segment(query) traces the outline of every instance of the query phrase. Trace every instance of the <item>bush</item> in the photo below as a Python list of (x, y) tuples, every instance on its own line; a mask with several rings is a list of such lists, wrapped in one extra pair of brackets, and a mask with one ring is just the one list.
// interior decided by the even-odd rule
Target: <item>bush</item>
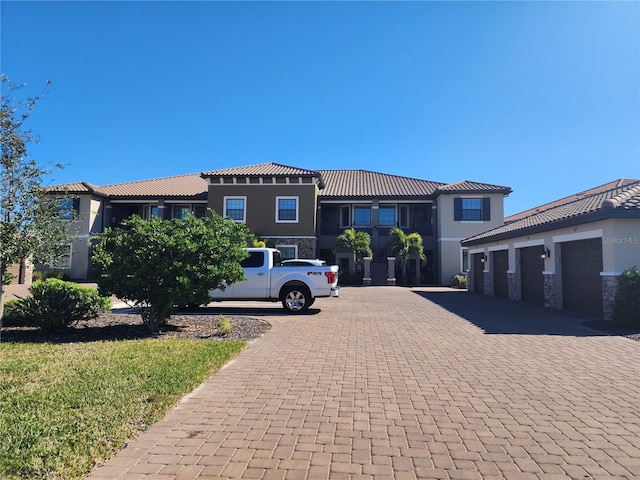
[(452, 277), (450, 283), (451, 287), (455, 288), (466, 289), (468, 288), (468, 279), (466, 275), (466, 274), (461, 273)]
[(62, 280), (66, 280), (69, 278), (60, 270), (50, 269), (48, 270), (44, 270), (34, 271), (32, 275), (32, 280), (33, 282), (45, 280), (49, 278), (53, 278)]
[(4, 306), (4, 310), (3, 314), (2, 321), (3, 326), (25, 326), (26, 324), (24, 317), (21, 314), (17, 306), (18, 300), (14, 299), (6, 302)]
[(17, 299), (15, 306), (18, 315), (28, 324), (36, 327), (44, 332), (49, 333), (61, 330), (72, 323), (80, 320), (94, 318), (99, 314), (111, 310), (111, 298), (103, 297), (94, 289), (52, 278), (46, 280), (35, 282), (30, 288), (31, 296)]
[(217, 329), (224, 335), (231, 333), (232, 329), (229, 320), (226, 316), (222, 315), (220, 315), (220, 319), (216, 326)]
[(624, 271), (618, 279), (614, 308), (614, 323), (619, 326), (636, 328), (640, 326), (640, 271), (635, 266)]

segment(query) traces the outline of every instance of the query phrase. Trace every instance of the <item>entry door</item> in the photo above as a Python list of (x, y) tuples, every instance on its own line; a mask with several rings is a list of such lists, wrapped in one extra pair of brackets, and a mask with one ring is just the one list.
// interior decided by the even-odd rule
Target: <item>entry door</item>
[(598, 315), (602, 315), (602, 281), (599, 273), (603, 270), (602, 249), (602, 242), (600, 238), (563, 243), (562, 248), (563, 305), (564, 309), (586, 312)]
[(544, 269), (544, 260), (541, 256), (542, 250), (542, 246), (536, 246), (520, 249), (521, 273), (521, 285), (522, 301), (539, 305), (544, 305), (544, 278), (542, 273)]
[(494, 294), (495, 296), (508, 297), (508, 280), (507, 271), (509, 266), (508, 259), (508, 250), (502, 250), (492, 252), (493, 260), (493, 264)]

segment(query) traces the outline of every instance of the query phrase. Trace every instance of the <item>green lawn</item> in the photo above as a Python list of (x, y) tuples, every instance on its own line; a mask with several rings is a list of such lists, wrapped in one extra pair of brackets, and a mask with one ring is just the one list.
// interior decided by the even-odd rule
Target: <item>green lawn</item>
[(177, 339), (150, 339), (146, 340), (57, 344), (0, 343), (0, 479), (30, 478), (81, 478), (101, 460), (108, 458), (150, 425), (162, 418), (169, 408), (243, 349), (245, 343), (236, 341), (218, 342)]

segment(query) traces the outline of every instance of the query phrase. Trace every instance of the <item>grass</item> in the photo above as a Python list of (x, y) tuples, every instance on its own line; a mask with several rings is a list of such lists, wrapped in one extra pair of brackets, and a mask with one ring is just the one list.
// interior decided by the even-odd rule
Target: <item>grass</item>
[(178, 339), (150, 339), (145, 340), (64, 344), (38, 344), (0, 343), (0, 479), (41, 478), (81, 479), (99, 462), (111, 456), (150, 425), (162, 418), (168, 409), (241, 350), (245, 344), (239, 341), (213, 342)]

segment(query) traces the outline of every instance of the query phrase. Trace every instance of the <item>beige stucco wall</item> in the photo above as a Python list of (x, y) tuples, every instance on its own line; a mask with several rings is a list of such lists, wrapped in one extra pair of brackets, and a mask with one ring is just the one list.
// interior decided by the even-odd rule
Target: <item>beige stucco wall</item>
[[(437, 238), (439, 254), (439, 266), (440, 276), (439, 283), (447, 286), (452, 277), (461, 272), (462, 255), (460, 242), (464, 239), (502, 225), (504, 220), (504, 196), (500, 194), (458, 194), (454, 195), (440, 195), (437, 199)], [(454, 221), (454, 198), (486, 198), (490, 198), (490, 221)]]
[[(209, 186), (209, 200), (208, 207), (220, 214), (224, 215), (224, 197), (231, 196), (246, 196), (246, 225), (255, 233), (261, 236), (314, 236), (316, 232), (317, 186), (310, 184), (260, 184), (222, 185), (217, 184)], [(298, 223), (276, 223), (276, 197), (287, 196), (298, 197)]]
[[(491, 260), (490, 252), (508, 247), (509, 253), (509, 271), (515, 274), (517, 285), (519, 292), (519, 262), (518, 249), (533, 246), (547, 246), (551, 253), (551, 257), (545, 260), (544, 273), (556, 275), (556, 308), (562, 308), (562, 243), (597, 238), (602, 238), (603, 264), (602, 275), (618, 275), (626, 269), (634, 266), (640, 266), (640, 218), (613, 218), (518, 237), (496, 241), (469, 247), (470, 255), (484, 253)], [(485, 271), (491, 271), (492, 266), (490, 260), (485, 267)]]

